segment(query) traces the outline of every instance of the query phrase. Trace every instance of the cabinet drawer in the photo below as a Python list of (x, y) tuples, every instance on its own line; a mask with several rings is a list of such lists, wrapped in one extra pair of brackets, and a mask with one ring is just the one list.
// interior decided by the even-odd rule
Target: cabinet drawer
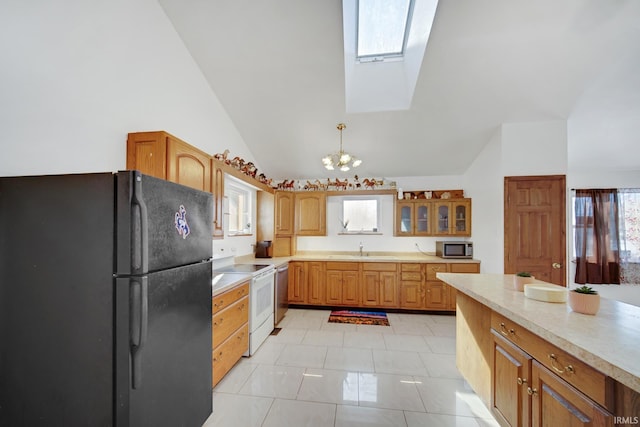
[(454, 273), (479, 273), (480, 269), (479, 264), (475, 263), (449, 263), (449, 272)]
[(238, 301), (213, 316), (212, 331), (212, 339), (214, 348), (221, 344), (224, 341), (236, 330), (243, 324), (248, 322), (249, 306), (249, 297), (244, 297)]
[(248, 350), (249, 342), (249, 332), (248, 323), (238, 330), (218, 347), (214, 348), (212, 353), (213, 387), (218, 383), (243, 355)]
[(215, 296), (212, 301), (212, 310), (213, 314), (217, 313), (226, 308), (235, 302), (244, 297), (249, 295), (249, 282), (241, 285), (230, 290)]
[(404, 272), (420, 272), (421, 270), (421, 264), (415, 263), (405, 263), (401, 264), (401, 271)]
[(359, 263), (355, 262), (326, 262), (326, 270), (330, 270), (351, 271), (359, 271)]
[(492, 312), (491, 321), (491, 327), (497, 332), (519, 347), (561, 378), (604, 407), (611, 409), (613, 394), (613, 382), (607, 376), (548, 342), (498, 313)]
[(422, 277), (422, 273), (420, 272), (407, 272), (403, 271), (401, 274), (401, 280), (406, 281), (421, 281)]
[(396, 263), (378, 263), (364, 262), (363, 264), (362, 262), (363, 271), (377, 271), (396, 272), (397, 268), (396, 267)]
[(448, 264), (442, 263), (436, 263), (434, 264), (425, 264), (426, 276), (427, 280), (440, 280), (435, 276), (439, 272), (447, 272), (448, 270)]

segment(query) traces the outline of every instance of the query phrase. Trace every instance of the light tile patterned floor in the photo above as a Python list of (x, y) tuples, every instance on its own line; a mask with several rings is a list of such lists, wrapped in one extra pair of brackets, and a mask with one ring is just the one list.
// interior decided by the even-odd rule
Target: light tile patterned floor
[(461, 427), (498, 426), (489, 411), (463, 380), (455, 365), (455, 317), (449, 316), (388, 313), (390, 326), (353, 325), (328, 323), (329, 310), (290, 309), (278, 327), (283, 328), (278, 335), (270, 336), (253, 357), (242, 359), (214, 389), (213, 405), (214, 411), (203, 427), (281, 427), (292, 426), (326, 427), (390, 426), (411, 427), (424, 426), (445, 427), (452, 426)]

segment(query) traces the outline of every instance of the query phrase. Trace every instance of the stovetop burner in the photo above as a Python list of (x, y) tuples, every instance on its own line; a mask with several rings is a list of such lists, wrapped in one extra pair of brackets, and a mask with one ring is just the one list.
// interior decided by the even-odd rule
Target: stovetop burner
[(255, 273), (273, 266), (269, 264), (235, 264), (233, 265), (227, 266), (215, 269), (213, 273)]

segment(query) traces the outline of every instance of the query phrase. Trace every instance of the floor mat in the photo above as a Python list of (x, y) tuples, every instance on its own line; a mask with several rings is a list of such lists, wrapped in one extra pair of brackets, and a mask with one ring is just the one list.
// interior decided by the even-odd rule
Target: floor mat
[(390, 326), (386, 313), (382, 312), (371, 312), (347, 310), (342, 310), (340, 311), (332, 311), (328, 321), (331, 323), (346, 323), (351, 324), (374, 325)]

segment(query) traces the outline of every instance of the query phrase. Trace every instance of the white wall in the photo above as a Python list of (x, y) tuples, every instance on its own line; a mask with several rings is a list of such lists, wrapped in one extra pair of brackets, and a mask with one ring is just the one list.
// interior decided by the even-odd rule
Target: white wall
[[(386, 195), (381, 197), (380, 235), (337, 235), (341, 230), (340, 224), (341, 212), (341, 197), (328, 197), (327, 208), (327, 236), (317, 237), (297, 237), (297, 250), (302, 251), (346, 251), (355, 252), (359, 250), (359, 243), (363, 242), (364, 252), (419, 252), (415, 245), (418, 244), (421, 250), (425, 252), (435, 252), (435, 241), (444, 239), (441, 237), (393, 237), (394, 223), (394, 201), (396, 196)], [(464, 189), (464, 177), (460, 175), (452, 175), (450, 176), (416, 177), (404, 177), (388, 178), (388, 180), (396, 182), (397, 187), (404, 191), (421, 190), (447, 190)], [(474, 240), (452, 237), (445, 240)]]
[(0, 176), (15, 175), (124, 170), (126, 162), (126, 138), (128, 131), (165, 130), (211, 154), (230, 149), (232, 154), (251, 159), (252, 155), (175, 31), (156, 0), (73, 1), (69, 0), (25, 2), (11, 0), (3, 2), (0, 18), (0, 50), (3, 64), (0, 68), (0, 121), (1, 137)]

